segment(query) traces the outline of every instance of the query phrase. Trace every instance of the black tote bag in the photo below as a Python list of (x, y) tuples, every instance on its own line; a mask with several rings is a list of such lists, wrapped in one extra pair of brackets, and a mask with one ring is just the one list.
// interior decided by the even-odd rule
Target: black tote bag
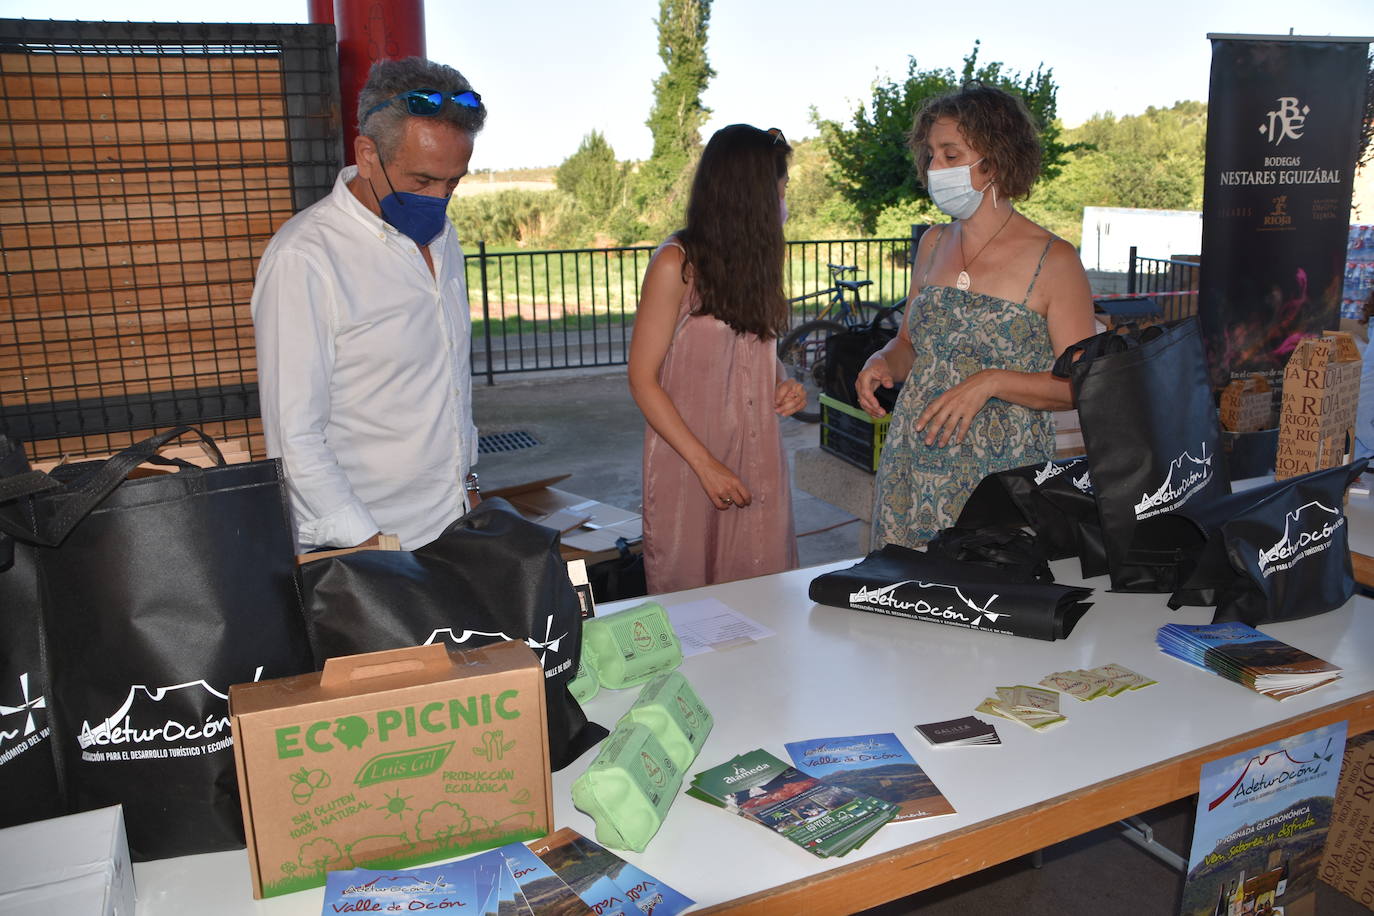
[(1015, 526), (991, 526), (975, 529), (956, 526), (940, 530), (925, 546), (926, 556), (982, 565), (1007, 573), (1019, 581), (1050, 583), (1054, 582), (1043, 543), (1037, 535)]
[[(142, 860), (242, 847), (244, 841), (227, 707), (229, 685), (302, 673), (313, 667), (302, 615), (292, 535), (280, 464), (275, 460), (228, 465), (200, 468), (184, 463), (176, 472), (125, 480), (127, 472), (188, 429), (184, 427), (140, 442), (106, 462), (74, 468), (82, 476), (31, 499), (35, 524), (27, 536), (44, 545), (35, 549), (48, 679), (48, 708), (53, 751), (67, 805), (73, 812), (123, 803), (131, 855)], [(52, 537), (70, 525), (66, 538)]]
[(1168, 606), (1216, 606), (1213, 623), (1237, 621), (1253, 626), (1314, 616), (1342, 606), (1354, 594), (1355, 586), (1350, 556), (1344, 494), (1350, 483), (1367, 468), (1366, 458), (1348, 465), (1322, 470), (1240, 491), (1196, 507), (1192, 506), (1143, 522), (1137, 535), (1142, 542), (1180, 545), (1191, 558), (1180, 586), (1172, 595)]
[(1202, 504), (1230, 492), (1229, 478), (1222, 457), (1222, 441), (1217, 412), (1210, 390), (1198, 322), (1191, 318), (1169, 324), (1100, 334), (1068, 347), (1054, 365), (1054, 375), (1069, 378), (1080, 419), (1112, 587), (1117, 592), (1172, 592), (1179, 583), (1179, 564), (1185, 559), (1177, 548), (1152, 549), (1133, 544), (1138, 523), (1188, 504)]
[[(38, 599), (38, 583), (33, 546), (0, 532), (0, 673), (0, 799), (0, 828), (65, 814), (51, 748), (45, 659)], [(56, 481), (31, 471), (21, 446), (0, 435), (0, 509), (8, 509), (20, 530), (31, 530), (34, 524), (27, 497), (56, 487)]]
[(977, 529), (996, 526), (1025, 525), (1034, 531), (1049, 560), (1078, 556), (1082, 577), (1087, 578), (1105, 574), (1107, 567), (1099, 517), (1086, 456), (1074, 456), (992, 473), (979, 483), (962, 509), (956, 523), (958, 527)]
[(307, 562), (302, 568), (310, 637), (318, 665), (331, 657), (436, 643), (456, 648), (477, 647), (509, 639), (524, 640), (544, 665), (551, 764), (555, 770), (565, 767), (607, 734), (607, 730), (589, 721), (567, 687), (576, 674), (581, 644), (581, 610), (559, 552), (559, 532), (524, 519), (505, 500), (490, 497), (448, 527), (436, 540), (414, 551), (361, 551)]
[(1093, 589), (1025, 581), (1019, 575), (980, 564), (952, 560), (896, 545), (886, 545), (852, 567), (823, 574), (810, 582), (809, 599), (820, 604), (969, 629), (1046, 640), (1065, 639), (1088, 608)]

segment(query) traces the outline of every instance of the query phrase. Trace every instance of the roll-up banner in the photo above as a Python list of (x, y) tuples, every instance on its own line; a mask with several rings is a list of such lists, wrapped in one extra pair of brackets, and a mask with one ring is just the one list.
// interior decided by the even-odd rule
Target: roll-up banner
[(1338, 327), (1353, 181), (1366, 107), (1369, 38), (1210, 35), (1213, 49), (1208, 110), (1199, 309), (1214, 389), (1259, 372), (1270, 380), (1272, 391), (1281, 392), (1283, 367), (1300, 338)]

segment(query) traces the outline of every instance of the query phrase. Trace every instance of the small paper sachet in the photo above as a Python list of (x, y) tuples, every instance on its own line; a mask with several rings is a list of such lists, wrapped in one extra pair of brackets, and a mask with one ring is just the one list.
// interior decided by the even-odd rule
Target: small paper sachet
[(1083, 702), (1088, 701), (1102, 694), (1106, 688), (1099, 678), (1085, 676), (1076, 671), (1063, 671), (1047, 675), (1038, 682), (1041, 686), (1065, 693)]
[(1158, 683), (1156, 681), (1118, 664), (1110, 663), (1089, 670), (1109, 679), (1115, 684), (1124, 683), (1126, 689), (1135, 690)]
[(1034, 708), (1024, 708), (1013, 705), (1009, 700), (1002, 697), (1004, 691), (1010, 698), (1013, 688), (1001, 687), (997, 689), (999, 696), (987, 698), (974, 710), (1010, 719), (1038, 731), (1061, 724), (1066, 721), (1066, 717), (1058, 713)]

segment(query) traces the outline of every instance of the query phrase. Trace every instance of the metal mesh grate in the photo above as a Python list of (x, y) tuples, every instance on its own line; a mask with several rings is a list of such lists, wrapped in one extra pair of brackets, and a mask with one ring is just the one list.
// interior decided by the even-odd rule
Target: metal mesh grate
[(240, 436), (261, 457), (250, 299), (257, 260), (274, 231), (297, 210), (327, 194), (341, 162), (335, 41), (333, 27), (0, 21), (0, 234), (4, 271), (0, 281), (0, 431), (26, 443), (33, 459), (114, 451), (156, 429), (188, 421), (219, 437)]
[(527, 432), (523, 431), (508, 432), (479, 436), (478, 445), (479, 454), (488, 454), (515, 451), (537, 446), (541, 444)]

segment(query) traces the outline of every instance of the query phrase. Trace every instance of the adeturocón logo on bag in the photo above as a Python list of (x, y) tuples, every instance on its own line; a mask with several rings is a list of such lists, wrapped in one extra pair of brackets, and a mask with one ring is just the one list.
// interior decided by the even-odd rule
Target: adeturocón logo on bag
[[(983, 623), (996, 624), (999, 619), (1011, 615), (990, 610), (1000, 596), (992, 594), (981, 607), (969, 598), (956, 586), (916, 580), (907, 580), (874, 589), (861, 585), (858, 591), (850, 593), (849, 600), (852, 608), (914, 619), (931, 619), (938, 622), (971, 628), (982, 628)], [(948, 603), (932, 600), (934, 595), (930, 590), (946, 590), (952, 594)], [(908, 585), (913, 585), (922, 590), (916, 594), (903, 594), (897, 590)]]
[(1304, 558), (1329, 549), (1332, 545), (1334, 535), (1344, 527), (1346, 519), (1341, 509), (1328, 507), (1315, 500), (1286, 515), (1283, 536), (1270, 547), (1258, 551), (1258, 564), (1261, 574), (1266, 578), (1277, 572), (1288, 569)]
[[(121, 705), (108, 716), (91, 720), (84, 719), (76, 737), (84, 763), (102, 763), (202, 756), (229, 749), (232, 745), (226, 693), (216, 689), (203, 679), (166, 687), (131, 686)], [(259, 667), (255, 673), (254, 682), (261, 677), (263, 669)]]
[[(543, 640), (536, 639), (532, 636), (522, 640), (536, 653), (544, 670), (546, 678), (551, 678), (569, 669), (573, 661), (561, 651), (561, 643), (569, 634), (553, 635), (554, 619), (552, 614), (546, 617), (546, 634)], [(497, 637), (503, 640), (517, 639), (499, 631), (481, 631), (465, 629), (459, 633), (450, 628), (435, 629), (423, 645), (428, 645), (443, 642), (460, 647), (474, 636)]]
[(0, 703), (0, 765), (7, 763), (48, 738), (49, 728), (46, 723), (46, 698), (43, 694), (31, 695), (28, 671), (19, 675), (16, 706)]
[(1195, 493), (1207, 485), (1212, 479), (1212, 456), (1208, 454), (1204, 441), (1197, 457), (1186, 451), (1171, 462), (1161, 485), (1154, 490), (1143, 494), (1134, 508), (1136, 519), (1141, 520), (1173, 509), (1183, 504)]

